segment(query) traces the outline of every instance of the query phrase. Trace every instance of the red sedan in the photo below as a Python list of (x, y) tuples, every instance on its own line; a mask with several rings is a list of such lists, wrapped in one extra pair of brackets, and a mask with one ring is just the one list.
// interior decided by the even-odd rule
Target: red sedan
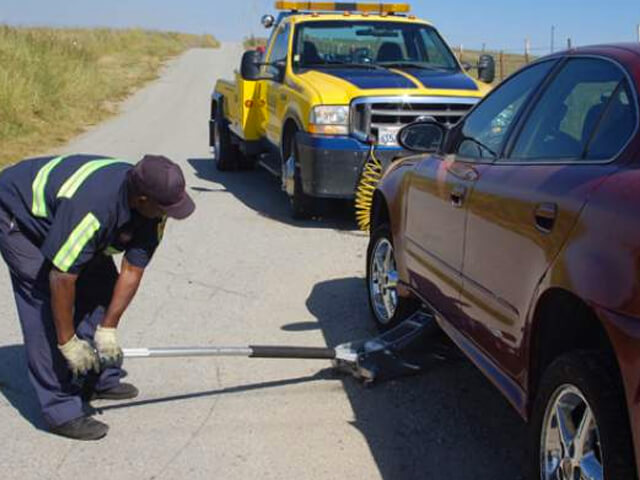
[(639, 129), (640, 45), (622, 44), (575, 49), (539, 59), (507, 79), (450, 130), (429, 119), (407, 126), (398, 137), (404, 147), (423, 153), (394, 163), (385, 174), (374, 197), (367, 267), (368, 294), (374, 320), (385, 329), (420, 307), (432, 309), (443, 329), (531, 424), (534, 479), (636, 479), (640, 449), (640, 137)]

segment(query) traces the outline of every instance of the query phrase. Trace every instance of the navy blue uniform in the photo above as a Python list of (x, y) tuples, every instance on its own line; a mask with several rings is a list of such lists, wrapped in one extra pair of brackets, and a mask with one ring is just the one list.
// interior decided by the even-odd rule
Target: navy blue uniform
[[(53, 265), (61, 271), (78, 274), (74, 320), (78, 337), (90, 341), (109, 306), (118, 273), (111, 255), (122, 251), (130, 264), (143, 268), (149, 263), (161, 238), (164, 221), (144, 218), (129, 208), (126, 176), (132, 165), (126, 162), (98, 156), (74, 155), (29, 159), (6, 169), (0, 175), (0, 251), (9, 268), (27, 354), (30, 378), (35, 389), (45, 419), (50, 426), (56, 426), (84, 415), (78, 387), (72, 382), (65, 360), (59, 352), (51, 309), (48, 275)], [(101, 373), (95, 384), (96, 390), (107, 390), (119, 384), (120, 368), (108, 368)]]

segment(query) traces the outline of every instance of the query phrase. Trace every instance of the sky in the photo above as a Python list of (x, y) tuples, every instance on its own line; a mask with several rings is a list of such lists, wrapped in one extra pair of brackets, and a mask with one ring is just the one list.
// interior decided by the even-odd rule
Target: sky
[[(468, 49), (478, 49), (485, 45), (487, 49), (520, 52), (524, 50), (525, 39), (529, 39), (533, 54), (544, 54), (550, 51), (552, 25), (555, 29), (555, 49), (566, 46), (568, 37), (576, 45), (610, 42), (638, 41), (638, 25), (640, 21), (640, 0), (539, 0), (535, 1), (509, 0), (414, 0), (411, 4), (413, 13), (432, 22), (452, 46)], [(267, 32), (260, 24), (260, 17), (266, 13), (275, 13), (273, 0), (9, 0), (0, 0), (0, 24), (19, 25), (135, 27), (196, 33), (210, 33), (223, 41), (237, 41), (249, 35), (266, 36)]]

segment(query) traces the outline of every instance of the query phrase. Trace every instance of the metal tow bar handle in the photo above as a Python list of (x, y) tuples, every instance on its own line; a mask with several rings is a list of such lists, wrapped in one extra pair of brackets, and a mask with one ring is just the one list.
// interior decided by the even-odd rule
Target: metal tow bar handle
[(255, 358), (279, 358), (302, 359), (332, 359), (336, 358), (336, 350), (332, 348), (304, 347), (290, 346), (258, 346), (236, 347), (210, 346), (208, 347), (176, 347), (154, 348), (133, 348), (123, 349), (124, 358), (198, 357), (223, 356), (233, 356)]
[(255, 358), (304, 359), (331, 359), (334, 369), (351, 375), (367, 384), (418, 373), (440, 361), (452, 356), (451, 348), (440, 344), (437, 340), (439, 330), (432, 315), (419, 311), (394, 328), (372, 339), (345, 343), (334, 348), (289, 346), (262, 346), (230, 347), (218, 346), (196, 347), (136, 348), (123, 349), (124, 358), (201, 357), (228, 356)]

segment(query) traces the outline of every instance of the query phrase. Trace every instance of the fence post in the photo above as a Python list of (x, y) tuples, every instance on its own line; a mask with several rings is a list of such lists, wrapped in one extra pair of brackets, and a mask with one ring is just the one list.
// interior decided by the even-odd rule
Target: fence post
[(525, 64), (528, 64), (530, 60), (530, 42), (528, 38), (526, 39), (525, 40), (525, 48), (524, 50)]
[(499, 63), (500, 79), (503, 80), (504, 78), (504, 52), (501, 50), (499, 53)]

